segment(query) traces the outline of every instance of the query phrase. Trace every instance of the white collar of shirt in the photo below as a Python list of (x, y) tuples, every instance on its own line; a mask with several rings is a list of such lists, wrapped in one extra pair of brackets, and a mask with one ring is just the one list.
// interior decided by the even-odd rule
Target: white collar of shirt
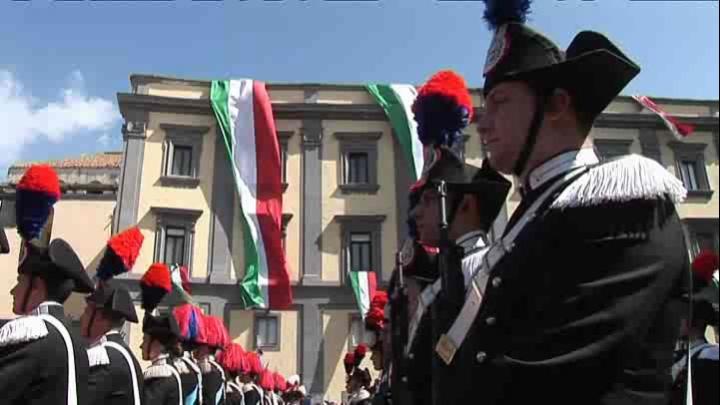
[(53, 301), (45, 301), (40, 304), (36, 309), (31, 312), (31, 315), (34, 315), (49, 314), (49, 308), (53, 306), (59, 307), (63, 308), (63, 305), (57, 302)]
[(527, 193), (540, 187), (551, 179), (568, 172), (576, 168), (599, 163), (599, 159), (595, 153), (594, 148), (582, 148), (584, 149), (575, 150), (563, 153), (549, 160), (532, 170), (529, 174), (523, 187), (523, 192)]
[(159, 356), (154, 360), (152, 362), (153, 365), (163, 365), (167, 364), (167, 359), (168, 361), (169, 355), (167, 354), (163, 354)]

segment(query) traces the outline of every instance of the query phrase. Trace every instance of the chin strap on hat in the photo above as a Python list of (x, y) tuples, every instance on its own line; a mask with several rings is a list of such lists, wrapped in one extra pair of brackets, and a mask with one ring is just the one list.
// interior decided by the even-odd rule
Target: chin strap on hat
[(513, 171), (516, 176), (521, 176), (525, 169), (537, 142), (539, 131), (543, 123), (548, 101), (552, 95), (553, 89), (540, 89), (537, 96), (534, 116), (533, 116), (526, 141), (516, 162)]

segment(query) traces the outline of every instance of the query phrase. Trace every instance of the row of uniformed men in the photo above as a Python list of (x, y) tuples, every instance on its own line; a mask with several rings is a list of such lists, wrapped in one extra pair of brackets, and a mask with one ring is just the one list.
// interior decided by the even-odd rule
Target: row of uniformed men
[[(547, 37), (524, 24), (531, 4), (529, 0), (487, 0), (486, 20), (495, 31), (484, 69), (484, 111), (477, 119), (479, 137), (488, 156), (480, 168), (463, 162), (462, 138), (475, 112), (464, 78), (449, 71), (438, 73), (420, 90), (412, 108), (424, 151), (423, 174), (410, 191), (410, 235), (399, 256), (387, 295), (366, 317), (368, 327), (378, 333), (373, 355), (382, 358), (382, 377), (370, 402), (380, 405), (464, 404), (511, 405), (530, 403), (616, 405), (627, 404), (666, 405), (670, 399), (672, 357), (682, 314), (688, 307), (689, 258), (676, 206), (688, 195), (681, 182), (655, 161), (633, 154), (601, 163), (594, 150), (590, 132), (595, 120), (641, 69), (602, 33), (581, 31), (564, 52)], [(501, 174), (516, 176), (522, 200), (502, 231), (491, 240), (493, 224), (506, 201), (511, 185)], [(695, 287), (709, 284), (707, 277)]]
[[(17, 229), (22, 241), (16, 285), (12, 288), (14, 320), (2, 322), (0, 330), (0, 395), (4, 404), (131, 405), (149, 404), (168, 405), (218, 404), (271, 405), (284, 404), (281, 394), (292, 404), (304, 397), (297, 375), (289, 380), (262, 367), (260, 357), (254, 352), (244, 352), (240, 346), (230, 344), (226, 328), (220, 318), (204, 315), (200, 309), (192, 304), (188, 285), (173, 282), (173, 278), (183, 281), (184, 269), (174, 266), (174, 275), (165, 264), (153, 264), (140, 281), (144, 314), (143, 324), (142, 359), (152, 363), (143, 373), (121, 332), (126, 322), (137, 323), (138, 319), (129, 291), (114, 277), (132, 270), (144, 238), (136, 227), (110, 238), (92, 281), (72, 247), (63, 240), (50, 238), (54, 206), (60, 197), (60, 186), (56, 172), (50, 166), (36, 165), (28, 169), (17, 186), (15, 212)], [(74, 331), (65, 315), (63, 305), (73, 292), (86, 295), (87, 304), (80, 320), (81, 331)], [(160, 301), (170, 293), (178, 294), (173, 302), (185, 302), (169, 313), (161, 315), (156, 311)]]

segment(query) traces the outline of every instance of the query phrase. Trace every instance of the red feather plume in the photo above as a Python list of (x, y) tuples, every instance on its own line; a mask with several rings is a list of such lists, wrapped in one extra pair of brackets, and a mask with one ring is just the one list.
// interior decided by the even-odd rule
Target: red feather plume
[(452, 100), (457, 104), (466, 108), (469, 113), (469, 120), (472, 120), (474, 112), (472, 100), (465, 81), (463, 77), (450, 70), (445, 70), (439, 72), (432, 76), (430, 80), (419, 90), (417, 98), (422, 98), (434, 95), (439, 95)]
[(692, 269), (697, 278), (709, 283), (712, 279), (714, 272), (719, 268), (719, 258), (717, 254), (709, 250), (703, 250), (696, 257), (692, 264)]
[(140, 283), (149, 287), (154, 287), (162, 289), (168, 293), (172, 290), (171, 278), (169, 268), (164, 263), (154, 263), (142, 277)]
[(52, 196), (57, 200), (59, 200), (61, 195), (60, 185), (58, 176), (55, 170), (50, 165), (32, 165), (24, 174), (17, 186), (17, 189), (22, 190), (40, 192)]
[(138, 227), (133, 227), (116, 235), (109, 240), (107, 244), (107, 247), (112, 250), (115, 254), (122, 262), (125, 268), (125, 271), (130, 271), (134, 265), (140, 252), (140, 249), (144, 240), (144, 237)]
[(386, 291), (381, 290), (377, 290), (373, 296), (371, 302), (371, 307), (377, 307), (383, 309), (385, 309), (384, 308), (388, 302), (388, 295)]
[(275, 382), (274, 378), (273, 373), (266, 369), (262, 371), (260, 381), (260, 385), (263, 390), (270, 391), (274, 390)]
[(241, 368), (243, 357), (245, 356), (245, 352), (240, 344), (231, 344), (223, 351), (218, 355), (218, 363), (225, 369), (230, 372), (235, 373), (239, 372)]
[(275, 389), (281, 392), (285, 392), (288, 388), (288, 385), (286, 380), (283, 375), (277, 372), (275, 374), (274, 372), (275, 383)]
[(360, 344), (355, 348), (354, 352), (355, 366), (357, 367), (361, 364), (365, 357), (367, 353), (368, 349), (366, 345), (362, 344)]
[(348, 375), (352, 373), (352, 372), (355, 367), (355, 357), (354, 353), (346, 353), (345, 357), (343, 362), (345, 370)]
[(260, 376), (263, 372), (263, 367), (260, 358), (256, 352), (248, 352), (247, 355), (250, 370), (249, 373), (254, 374)]

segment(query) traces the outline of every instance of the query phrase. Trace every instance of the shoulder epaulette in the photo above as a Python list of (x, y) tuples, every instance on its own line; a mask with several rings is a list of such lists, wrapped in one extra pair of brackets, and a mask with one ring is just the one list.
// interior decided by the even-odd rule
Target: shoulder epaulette
[(99, 344), (86, 350), (87, 352), (89, 367), (92, 367), (111, 364), (109, 358), (106, 348), (103, 344)]
[(28, 316), (13, 320), (7, 323), (0, 328), (0, 347), (4, 347), (22, 343), (26, 343), (44, 338), (48, 335), (48, 331), (47, 326), (44, 320), (38, 317)]
[(652, 200), (665, 198), (675, 203), (683, 202), (687, 195), (687, 191), (680, 180), (670, 173), (665, 168), (655, 161), (638, 155), (633, 154), (592, 167), (569, 185), (552, 204), (551, 209), (559, 209), (594, 206), (610, 203), (620, 203), (641, 200)]
[(165, 364), (161, 364), (157, 365), (152, 365), (146, 369), (143, 374), (145, 379), (165, 378), (173, 376), (173, 369), (171, 365)]

